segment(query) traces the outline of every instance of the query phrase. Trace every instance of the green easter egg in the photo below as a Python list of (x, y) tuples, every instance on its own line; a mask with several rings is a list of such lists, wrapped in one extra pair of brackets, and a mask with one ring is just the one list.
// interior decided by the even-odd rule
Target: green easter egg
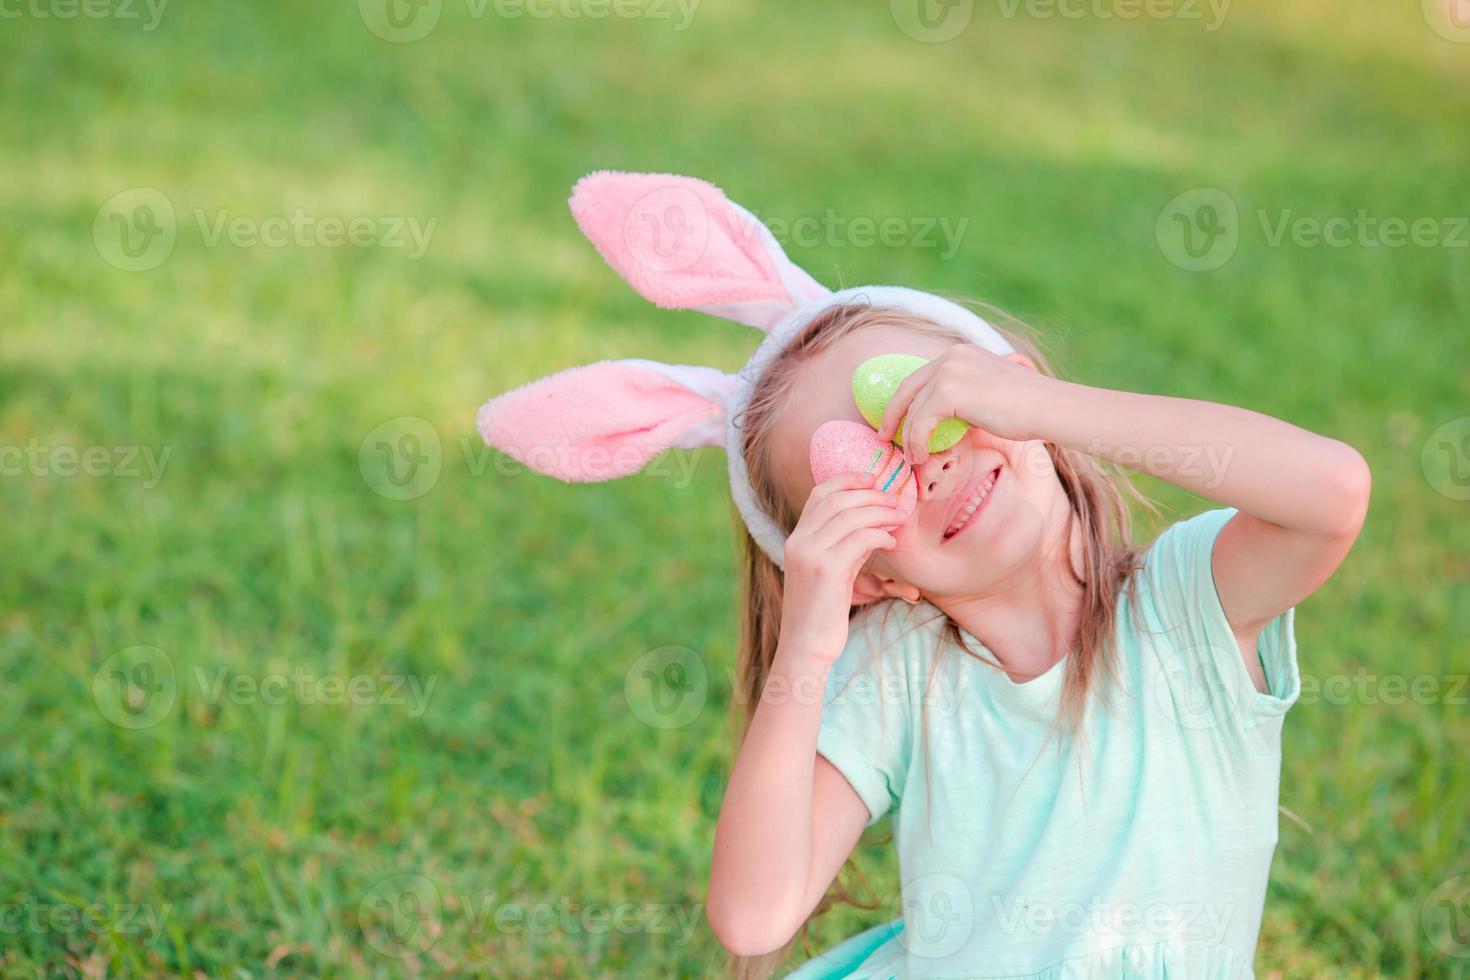
[[(887, 354), (871, 358), (859, 365), (853, 376), (852, 387), (854, 401), (865, 420), (876, 429), (880, 426), (888, 403), (903, 379), (927, 362), (925, 358), (908, 354)], [(952, 418), (938, 424), (930, 435), (929, 448), (930, 453), (943, 452), (960, 441), (969, 429), (969, 424), (962, 419)], [(903, 423), (901, 421), (893, 440), (897, 445), (902, 446)]]

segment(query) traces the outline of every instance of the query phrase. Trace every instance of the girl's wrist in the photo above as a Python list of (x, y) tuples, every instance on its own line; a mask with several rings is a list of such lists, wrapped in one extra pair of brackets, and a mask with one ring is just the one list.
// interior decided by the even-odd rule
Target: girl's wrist
[(831, 652), (819, 649), (813, 644), (795, 636), (783, 634), (779, 637), (771, 668), (771, 676), (781, 675), (787, 683), (802, 683), (812, 680), (820, 681), (824, 686), (833, 663), (840, 651)]
[(1027, 393), (1018, 409), (1019, 424), (1024, 427), (1024, 440), (1039, 440), (1050, 441), (1053, 428), (1052, 421), (1058, 413), (1065, 412), (1067, 404), (1074, 396), (1076, 386), (1064, 380), (1038, 374), (1027, 387)]
[(763, 703), (783, 704), (800, 708), (802, 713), (813, 712), (819, 713), (825, 702), (831, 663), (818, 657), (793, 653), (782, 655), (778, 652), (762, 690), (761, 699)]

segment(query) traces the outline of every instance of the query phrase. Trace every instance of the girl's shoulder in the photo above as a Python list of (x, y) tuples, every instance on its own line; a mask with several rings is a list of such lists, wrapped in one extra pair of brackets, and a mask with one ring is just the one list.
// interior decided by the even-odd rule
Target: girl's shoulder
[(1239, 512), (1235, 507), (1217, 507), (1175, 521), (1162, 530), (1145, 549), (1145, 563), (1178, 562), (1189, 557), (1191, 551), (1197, 552), (1201, 547), (1211, 550), (1215, 539), (1226, 524)]
[(1140, 564), (1130, 584), (1145, 594), (1155, 611), (1195, 616), (1209, 606), (1216, 597), (1212, 560), (1215, 543), (1223, 529), (1238, 512), (1235, 507), (1219, 507), (1177, 520), (1163, 529), (1143, 550)]
[(1238, 511), (1232, 507), (1222, 507), (1205, 511), (1170, 523), (1141, 549), (1140, 561), (1119, 596), (1119, 600), (1140, 598), (1152, 613), (1168, 612), (1187, 613), (1197, 612), (1205, 599), (1215, 594), (1212, 566), (1213, 547), (1220, 532)]
[[(1230, 722), (1251, 727), (1265, 721), (1279, 721), (1298, 696), (1301, 686), (1292, 606), (1261, 629), (1252, 653), (1244, 650), (1225, 614), (1213, 577), (1213, 547), (1221, 531), (1239, 510), (1222, 506), (1180, 520), (1165, 528), (1146, 550), (1133, 584), (1139, 601), (1136, 611), (1120, 598), (1119, 621), (1123, 656), (1135, 658), (1150, 673), (1161, 701), (1176, 705), (1190, 705), (1189, 714), (1202, 724)], [(1270, 690), (1256, 691), (1244, 658), (1257, 656)]]

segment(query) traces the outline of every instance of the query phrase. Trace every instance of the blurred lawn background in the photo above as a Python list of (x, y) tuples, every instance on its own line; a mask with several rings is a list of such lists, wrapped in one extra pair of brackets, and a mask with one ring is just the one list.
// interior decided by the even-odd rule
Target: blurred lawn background
[[(729, 757), (736, 565), (722, 453), (687, 454), (616, 485), (568, 487), (493, 460), (472, 429), (485, 397), (570, 365), (629, 355), (738, 369), (757, 335), (699, 314), (658, 312), (621, 283), (577, 232), (564, 203), (574, 180), (595, 168), (666, 171), (708, 178), (774, 225), (803, 218), (900, 219), (915, 240), (875, 245), (849, 229), (785, 245), (827, 285), (893, 281), (994, 302), (1040, 326), (1077, 381), (1237, 403), (1352, 442), (1375, 469), (1374, 507), (1361, 541), (1337, 577), (1301, 608), (1297, 626), (1305, 676), (1434, 678), (1433, 698), (1306, 699), (1288, 715), (1281, 802), (1303, 822), (1283, 819), (1256, 966), (1262, 976), (1470, 976), (1470, 943), (1438, 901), (1470, 888), (1470, 716), (1464, 688), (1470, 615), (1470, 524), (1455, 420), (1470, 416), (1470, 249), (1451, 246), (1274, 246), (1259, 216), (1434, 218), (1443, 238), (1470, 209), (1470, 46), (1445, 39), (1412, 0), (1240, 0), (1215, 19), (1044, 16), (1049, 7), (980, 3), (959, 35), (938, 44), (917, 39), (898, 2), (826, 6), (730, 0), (640, 17), (538, 17), (446, 0), (427, 36), (399, 44), (380, 4), (274, 2), (92, 6), (28, 0), (0, 21), (0, 263), (0, 445), (11, 450), (0, 486), (0, 971), (7, 975), (706, 975), (724, 960), (701, 915), (711, 839)], [(1171, 262), (1155, 224), (1177, 194), (1218, 187), (1239, 207), (1239, 247), (1220, 268), (1192, 273)], [(708, 670), (694, 715), (667, 729), (648, 724), (640, 657), (673, 645)], [(218, 219), (369, 219), (379, 245), (330, 247), (307, 231), (278, 247), (211, 238)], [(109, 205), (146, 232), (138, 188), (157, 190), (174, 212), (174, 241), (154, 268), (129, 271)], [(815, 950), (892, 915), (896, 861), (876, 842), (861, 857), (884, 908), (828, 915), (811, 938)], [(361, 677), (378, 686), (373, 703), (321, 704), (311, 679)], [(917, 240), (926, 219), (968, 222), (954, 255)], [(434, 223), (421, 258), (391, 243), (394, 218)], [(267, 705), (247, 685), (293, 673), (308, 691)], [(397, 450), (428, 467), (406, 491), (384, 478)], [(103, 475), (71, 473), (64, 450), (105, 449)], [(1143, 483), (1180, 517), (1208, 505), (1156, 482)], [(423, 705), (394, 676), (433, 685)]]

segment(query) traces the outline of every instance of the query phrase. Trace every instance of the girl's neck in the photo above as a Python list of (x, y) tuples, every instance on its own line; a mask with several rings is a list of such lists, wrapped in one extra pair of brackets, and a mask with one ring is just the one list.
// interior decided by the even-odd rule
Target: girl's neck
[(1082, 574), (1084, 545), (1081, 525), (1067, 507), (1060, 520), (1051, 522), (1056, 531), (1041, 550), (1041, 557), (998, 592), (982, 596), (967, 596), (930, 600), (986, 646), (1014, 683), (1024, 683), (1045, 673), (1071, 650), (1082, 611), (1084, 590), (1074, 577)]

